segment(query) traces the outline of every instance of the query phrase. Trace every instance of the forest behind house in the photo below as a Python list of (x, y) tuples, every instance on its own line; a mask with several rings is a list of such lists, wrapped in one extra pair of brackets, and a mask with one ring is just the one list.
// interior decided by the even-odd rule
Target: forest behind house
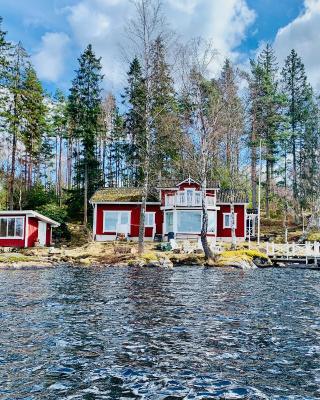
[(319, 153), (320, 130), (319, 121), (319, 96), (310, 83), (301, 57), (293, 48), (285, 60), (277, 60), (272, 46), (268, 43), (255, 59), (249, 60), (247, 68), (240, 68), (227, 58), (218, 74), (212, 72), (219, 64), (214, 43), (197, 38), (182, 44), (167, 26), (161, 4), (155, 1), (135, 0), (136, 18), (129, 21), (125, 39), (128, 46), (125, 85), (119, 92), (106, 92), (101, 60), (90, 43), (79, 57), (77, 66), (68, 94), (58, 90), (53, 95), (46, 92), (22, 43), (10, 43), (7, 32), (0, 28), (0, 209), (31, 209), (36, 210), (62, 223), (57, 239), (69, 238), (68, 224), (76, 224), (89, 228), (92, 221), (92, 208), (89, 201), (95, 190), (102, 187), (141, 187), (146, 198), (149, 191), (167, 181), (178, 181), (190, 176), (199, 181), (204, 187), (208, 181), (217, 181), (222, 188), (248, 191), (251, 208), (257, 208), (259, 175), (261, 180), (261, 204), (263, 216), (268, 220), (280, 221), (284, 229), (290, 224), (301, 224), (306, 214), (310, 226), (316, 223), (320, 212), (319, 193), (320, 172)]

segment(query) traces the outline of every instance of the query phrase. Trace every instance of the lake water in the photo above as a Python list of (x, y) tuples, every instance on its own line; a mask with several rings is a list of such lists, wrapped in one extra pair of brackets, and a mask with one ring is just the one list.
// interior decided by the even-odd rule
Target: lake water
[(173, 270), (120, 268), (74, 268), (63, 267), (54, 269), (19, 271), (0, 270), (0, 399), (239, 399), (320, 399), (320, 273), (316, 271), (271, 269), (246, 271), (180, 267)]

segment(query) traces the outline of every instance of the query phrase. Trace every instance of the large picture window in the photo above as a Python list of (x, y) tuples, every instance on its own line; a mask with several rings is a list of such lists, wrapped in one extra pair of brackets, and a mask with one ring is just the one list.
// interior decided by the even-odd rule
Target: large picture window
[(177, 214), (177, 231), (181, 233), (197, 233), (201, 231), (201, 215), (202, 215), (201, 211), (178, 211)]
[(104, 213), (103, 228), (104, 232), (117, 232), (119, 225), (129, 225), (130, 223), (130, 212), (128, 211), (104, 211)]
[(23, 228), (24, 218), (22, 217), (1, 217), (0, 220), (0, 237), (3, 238), (23, 238)]

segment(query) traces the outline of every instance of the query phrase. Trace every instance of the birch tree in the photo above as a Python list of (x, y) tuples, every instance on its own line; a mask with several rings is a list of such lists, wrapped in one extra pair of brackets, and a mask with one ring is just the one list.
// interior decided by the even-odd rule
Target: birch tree
[(240, 97), (238, 95), (238, 90), (235, 71), (229, 60), (226, 59), (219, 82), (221, 94), (224, 104), (222, 112), (222, 129), (223, 135), (222, 139), (225, 141), (226, 165), (230, 189), (230, 203), (232, 241), (231, 248), (236, 249), (236, 217), (234, 204), (235, 202), (235, 192), (239, 183), (239, 163), (241, 139), (243, 135), (244, 123), (244, 112)]
[(139, 253), (143, 253), (144, 247), (145, 219), (147, 198), (149, 191), (150, 179), (152, 132), (152, 48), (155, 41), (158, 37), (165, 38), (166, 24), (162, 12), (162, 2), (159, 0), (134, 0), (135, 14), (135, 18), (130, 22), (127, 33), (129, 41), (131, 42), (132, 48), (140, 63), (145, 87), (145, 105), (142, 116), (145, 124), (144, 133), (145, 131), (144, 147), (142, 153), (142, 159), (141, 163), (142, 169), (142, 197), (139, 230)]
[(185, 110), (188, 115), (187, 119), (189, 123), (186, 134), (193, 145), (189, 147), (192, 153), (191, 156), (195, 165), (197, 173), (197, 177), (200, 181), (202, 197), (202, 212), (201, 235), (201, 241), (206, 259), (213, 259), (213, 254), (210, 248), (207, 237), (208, 227), (207, 184), (207, 180), (210, 173), (210, 159), (213, 153), (217, 138), (221, 133), (221, 127), (223, 104), (223, 100), (220, 93), (217, 81), (208, 78), (209, 68), (212, 64), (216, 53), (211, 42), (206, 42), (201, 39), (194, 39), (186, 46), (181, 51), (182, 90), (186, 105)]

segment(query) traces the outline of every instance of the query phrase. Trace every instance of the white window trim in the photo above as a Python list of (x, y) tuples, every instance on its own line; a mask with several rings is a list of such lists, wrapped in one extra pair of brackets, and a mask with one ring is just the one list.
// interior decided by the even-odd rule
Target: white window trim
[[(106, 230), (105, 221), (105, 213), (119, 213), (117, 214), (123, 213), (127, 213), (129, 217), (128, 219), (128, 223), (129, 229), (131, 226), (131, 211), (127, 210), (103, 210), (103, 233), (116, 232), (116, 230), (114, 231)], [(118, 219), (117, 226), (120, 222), (118, 217)], [(121, 218), (120, 219), (121, 221)]]
[(25, 222), (25, 218), (22, 216), (1, 216), (0, 219), (15, 219), (15, 224), (14, 231), (16, 231), (16, 220), (18, 219), (22, 219), (22, 235), (20, 236), (8, 236), (8, 221), (7, 224), (7, 235), (5, 236), (0, 236), (0, 240), (3, 239), (18, 239), (20, 240), (24, 238)]
[[(230, 229), (232, 228), (231, 223), (231, 214), (233, 213), (229, 212), (227, 213), (223, 213), (223, 228), (226, 229)], [(225, 221), (225, 216), (228, 215), (230, 216), (230, 226), (226, 226)], [(235, 230), (237, 227), (237, 213), (234, 213), (235, 221)]]
[(149, 211), (145, 213), (145, 215), (146, 213), (145, 217), (148, 215), (146, 214), (150, 215), (152, 214), (153, 216), (153, 224), (151, 225), (146, 223), (146, 218), (145, 219), (145, 228), (149, 228), (152, 227), (152, 229), (155, 225), (155, 216), (156, 212), (149, 212)]

